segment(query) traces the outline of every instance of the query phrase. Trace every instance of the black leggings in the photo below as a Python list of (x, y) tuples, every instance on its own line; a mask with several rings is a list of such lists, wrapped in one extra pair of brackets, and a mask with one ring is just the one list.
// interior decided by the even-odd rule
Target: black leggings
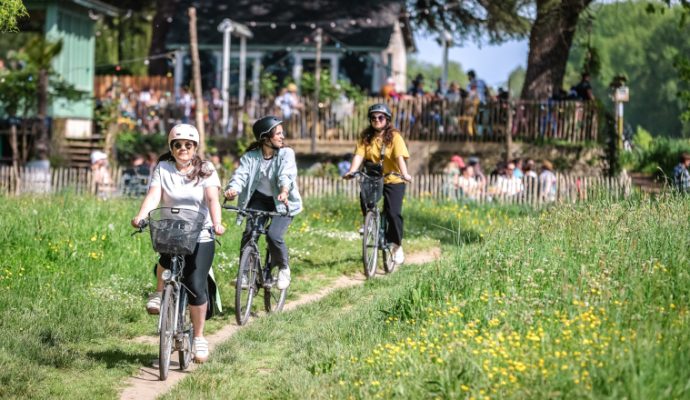
[[(210, 242), (197, 243), (193, 254), (185, 256), (185, 267), (183, 273), (183, 283), (191, 292), (188, 298), (190, 305), (197, 306), (203, 305), (208, 302), (207, 295), (207, 281), (209, 272), (214, 258), (215, 248), (215, 241), (208, 241)], [(167, 254), (161, 254), (159, 260), (160, 265), (166, 269), (170, 269), (171, 265), (171, 257)]]

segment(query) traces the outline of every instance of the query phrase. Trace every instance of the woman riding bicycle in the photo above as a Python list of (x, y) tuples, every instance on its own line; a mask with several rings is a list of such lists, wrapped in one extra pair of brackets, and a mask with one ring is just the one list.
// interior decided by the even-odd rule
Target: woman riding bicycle
[[(194, 333), (193, 351), (196, 362), (204, 362), (209, 358), (208, 343), (203, 334), (208, 302), (207, 295), (207, 280), (214, 257), (215, 250), (214, 233), (221, 236), (225, 230), (221, 222), (221, 210), (219, 199), (220, 180), (212, 164), (202, 160), (196, 153), (199, 142), (199, 133), (194, 126), (187, 124), (180, 124), (173, 127), (168, 136), (169, 152), (161, 156), (151, 177), (149, 190), (143, 200), (138, 214), (132, 219), (131, 224), (138, 228), (140, 223), (154, 209), (159, 206), (189, 209), (206, 215), (206, 220), (193, 254), (185, 256), (185, 264), (183, 284), (191, 293), (189, 297), (190, 311)], [(163, 287), (162, 273), (164, 269), (169, 269), (171, 264), (171, 255), (161, 254), (156, 270), (157, 274), (157, 288), (147, 304), (147, 310), (152, 314), (160, 313), (161, 294)]]
[[(297, 185), (297, 169), (294, 150), (284, 146), (284, 134), (282, 121), (273, 116), (267, 116), (256, 121), (253, 126), (253, 133), (256, 139), (249, 147), (240, 160), (240, 164), (225, 189), (225, 198), (232, 200), (239, 195), (238, 207), (283, 213), (287, 215), (273, 217), (266, 236), (273, 267), (279, 267), (277, 286), (280, 291), (287, 288), (291, 281), (287, 245), (284, 236), (295, 215), (302, 211), (302, 202)], [(250, 225), (247, 225), (242, 237), (241, 250), (251, 237)], [(238, 225), (242, 218), (238, 216)]]
[[(396, 264), (401, 264), (405, 261), (402, 247), (403, 231), (403, 225), (402, 206), (405, 189), (404, 181), (409, 181), (413, 178), (408, 173), (406, 162), (409, 156), (407, 148), (400, 132), (391, 125), (392, 113), (386, 104), (375, 104), (368, 108), (369, 126), (363, 130), (357, 143), (350, 170), (344, 175), (344, 179), (350, 179), (363, 163), (366, 174), (383, 174), (385, 178), (383, 190), (384, 202), (384, 212), (387, 223), (385, 237), (388, 242), (393, 244), (393, 259)], [(360, 193), (360, 203), (363, 215), (366, 215), (364, 200)]]

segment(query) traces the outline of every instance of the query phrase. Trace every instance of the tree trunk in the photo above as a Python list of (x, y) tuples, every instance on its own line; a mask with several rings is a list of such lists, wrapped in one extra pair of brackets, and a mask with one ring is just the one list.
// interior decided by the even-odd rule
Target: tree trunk
[(521, 99), (536, 100), (547, 98), (552, 95), (553, 91), (562, 87), (568, 58), (580, 13), (581, 14), (593, 0), (538, 0), (536, 4), (537, 8), (537, 16), (530, 33), (528, 63), (524, 85), (522, 90)]
[(175, 22), (169, 23), (167, 18), (173, 18), (175, 13), (178, 2), (171, 0), (156, 0), (155, 3), (156, 12), (152, 22), (152, 34), (149, 52), (149, 57), (157, 56), (158, 58), (150, 59), (148, 69), (148, 75), (165, 75), (168, 71), (168, 59), (165, 57), (160, 57), (160, 55), (166, 53), (165, 39), (171, 27)]
[(12, 150), (12, 164), (15, 169), (18, 168), (20, 155), (19, 154), (17, 133), (16, 120), (14, 117), (10, 117), (11, 121), (10, 124), (10, 146)]
[(49, 137), (46, 122), (48, 99), (48, 88), (49, 84), (48, 77), (48, 72), (45, 68), (41, 68), (39, 72), (38, 89), (38, 102), (37, 106), (38, 110), (38, 116), (40, 127), (39, 137), (35, 144), (34, 148), (40, 148), (49, 149)]
[(202, 94), (199, 52), (198, 52), (197, 29), (196, 9), (193, 7), (188, 8), (189, 19), (190, 41), (190, 51), (192, 59), (192, 64), (195, 100), (196, 127), (199, 133), (199, 140), (198, 155), (202, 158), (204, 158), (205, 150), (205, 135), (204, 118), (203, 114), (204, 110), (204, 103)]

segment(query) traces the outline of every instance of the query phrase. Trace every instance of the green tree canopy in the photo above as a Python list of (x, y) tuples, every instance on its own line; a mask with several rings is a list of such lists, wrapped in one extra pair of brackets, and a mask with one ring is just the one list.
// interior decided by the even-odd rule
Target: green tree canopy
[[(587, 29), (578, 29), (576, 44), (590, 41), (600, 58), (600, 70), (598, 75), (593, 77), (593, 85), (596, 96), (602, 99), (608, 99), (608, 86), (615, 75), (624, 74), (628, 79), (627, 83), (630, 89), (630, 102), (625, 105), (625, 118), (633, 127), (640, 126), (656, 135), (671, 136), (689, 136), (690, 126), (681, 122), (680, 116), (685, 106), (679, 97), (679, 92), (690, 87), (680, 77), (674, 63), (678, 56), (690, 54), (690, 25), (678, 26), (683, 13), (682, 7), (673, 7), (662, 13), (649, 13), (647, 2), (620, 2), (609, 4), (600, 4), (593, 8), (594, 21), (591, 30), (591, 37), (587, 38)], [(584, 62), (586, 51), (586, 45), (575, 45), (571, 51), (566, 79), (566, 87), (577, 82)]]
[[(427, 61), (419, 60), (414, 57), (408, 58), (407, 72), (408, 80), (409, 83), (420, 73), (424, 78), (424, 89), (428, 92), (434, 92), (436, 89), (436, 80), (442, 77), (442, 66), (433, 64)], [(468, 81), (467, 77), (460, 63), (453, 61), (449, 61), (448, 66), (448, 83), (455, 82), (462, 88), (463, 88), (467, 85)]]
[(2, 0), (0, 3), (0, 32), (17, 31), (17, 20), (23, 17), (27, 17), (28, 13), (24, 5), (21, 0)]

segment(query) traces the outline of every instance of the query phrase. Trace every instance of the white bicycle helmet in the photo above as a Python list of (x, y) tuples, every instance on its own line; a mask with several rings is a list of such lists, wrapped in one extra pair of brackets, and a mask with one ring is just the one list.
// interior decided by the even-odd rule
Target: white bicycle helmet
[(168, 136), (168, 143), (169, 147), (171, 147), (173, 140), (187, 140), (195, 142), (198, 147), (199, 143), (199, 134), (197, 129), (193, 125), (187, 124), (178, 124), (173, 127), (170, 132)]

